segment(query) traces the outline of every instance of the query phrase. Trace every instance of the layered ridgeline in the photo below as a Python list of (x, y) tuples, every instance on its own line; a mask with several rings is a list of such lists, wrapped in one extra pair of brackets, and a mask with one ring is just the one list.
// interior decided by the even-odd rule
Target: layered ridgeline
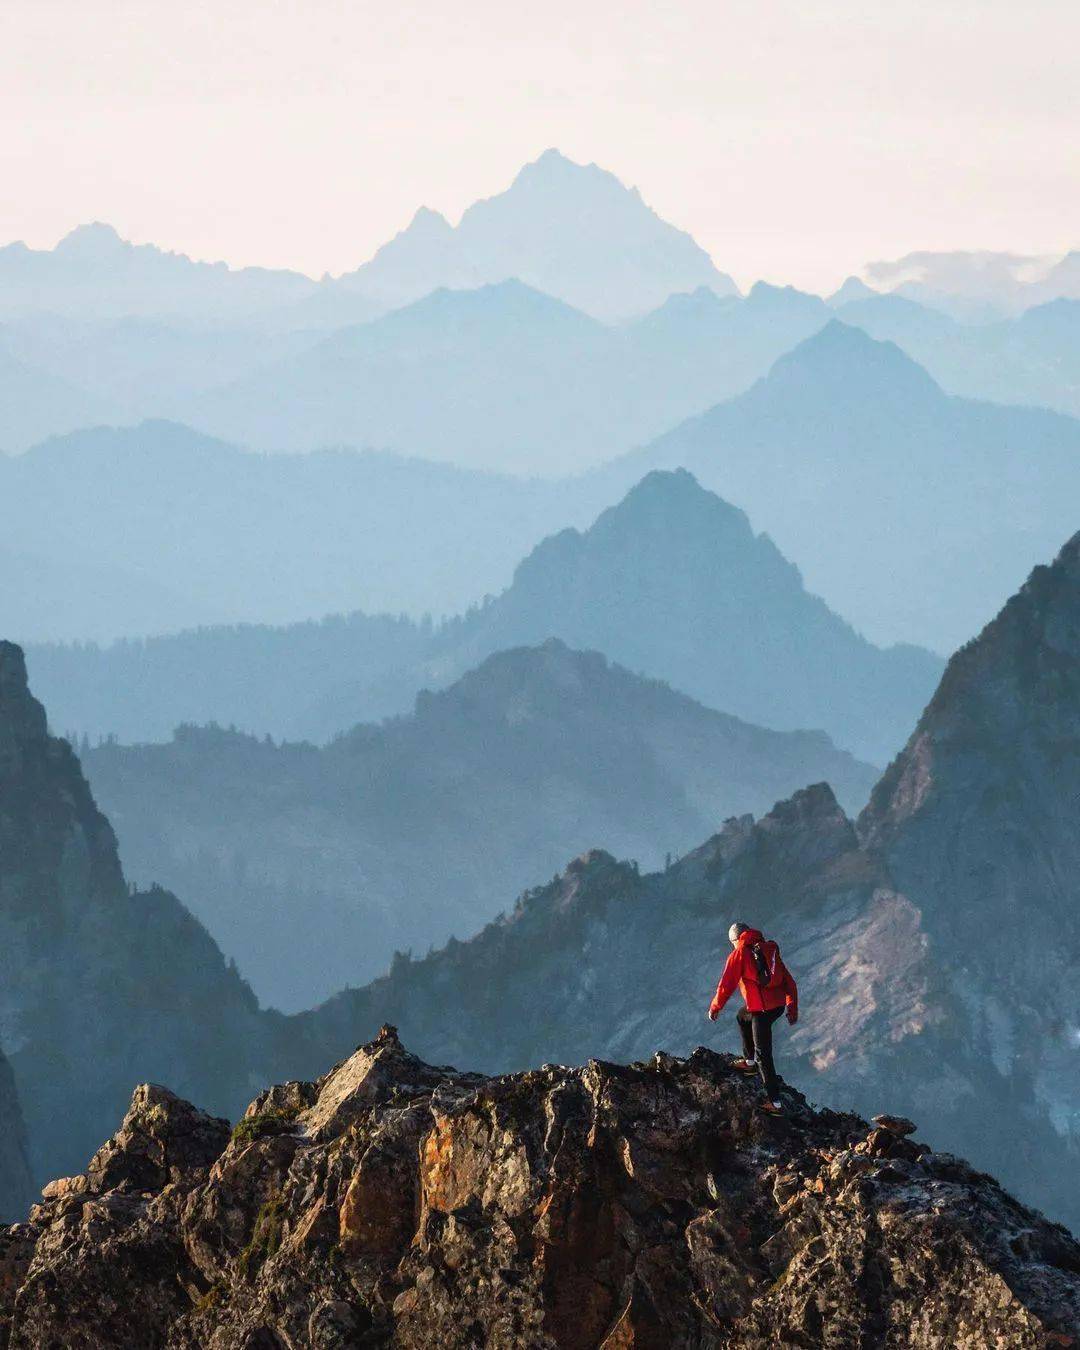
[(758, 821), (740, 818), (668, 869), (653, 875), (594, 850), (475, 937), (417, 961), (399, 960), (387, 977), (292, 1019), (262, 1013), (198, 925), (166, 893), (130, 896), (119, 875), (112, 839), (65, 744), (47, 738), (40, 708), (27, 695), (17, 654), (6, 648), (3, 866), (4, 1040), (14, 1066), (38, 1173), (65, 1171), (107, 1131), (130, 1082), (153, 1076), (234, 1114), (241, 1082), (308, 1077), (393, 1016), (425, 1057), (505, 1071), (544, 1061), (633, 1058), (656, 1048), (686, 1052), (703, 1037), (703, 1013), (734, 917), (756, 920), (779, 939), (800, 982), (803, 1017), (782, 1043), (783, 1070), (796, 1083), (841, 1104), (914, 1113), (934, 1145), (961, 1149), (1055, 1216), (1078, 1223), (1075, 1198), (1059, 1184), (1080, 1162), (1075, 1130), (1075, 1036), (1066, 998), (1076, 979), (1075, 808), (1080, 782), (1076, 729), (1080, 695), (1080, 536), (1049, 567), (1040, 569), (979, 640), (956, 656), (916, 733), (855, 828), (825, 785), (799, 792)]
[(1033, 567), (1075, 529), (1075, 504), (1080, 498), (1080, 421), (1052, 412), (953, 398), (892, 343), (878, 343), (857, 329), (835, 321), (784, 357), (752, 389), (678, 428), (610, 470), (613, 491), (654, 467), (687, 467), (709, 487), (740, 507), (803, 567), (809, 585), (872, 638), (915, 641), (948, 652), (977, 632)]
[(578, 165), (552, 149), (521, 169), (508, 189), (467, 209), (456, 228), (436, 212), (421, 207), (410, 225), (355, 271), (320, 282), (294, 272), (202, 262), (149, 244), (135, 245), (121, 238), (114, 228), (99, 222), (75, 228), (51, 250), (33, 249), (18, 241), (0, 248), (0, 319), (50, 312), (66, 319), (156, 317), (207, 324), (261, 318), (264, 323), (293, 327), (400, 307), (441, 287), (472, 287), (515, 278), (602, 318), (641, 314), (661, 304), (672, 293), (708, 286), (718, 294), (737, 294), (733, 281), (716, 268), (691, 236), (664, 221), (644, 203), (639, 193), (596, 165)]
[(278, 451), (339, 445), (370, 446), (520, 474), (576, 472), (645, 441), (747, 387), (782, 354), (824, 325), (832, 313), (819, 298), (758, 283), (746, 297), (719, 296), (707, 287), (673, 295), (652, 312), (625, 324), (609, 326), (561, 301), (513, 279), (467, 290), (439, 288), (397, 311), (367, 321), (272, 331), (246, 326), (182, 327), (161, 318), (68, 321), (47, 315), (0, 325), (0, 387), (6, 414), (3, 450), (15, 451), (80, 426), (172, 417), (250, 446)]
[(101, 221), (76, 227), (52, 249), (32, 249), (20, 240), (0, 247), (0, 317), (9, 322), (25, 316), (48, 314), (74, 320), (162, 316), (183, 320), (222, 321), (294, 304), (316, 289), (316, 283), (299, 274), (253, 267), (233, 270), (224, 264), (200, 262), (150, 244), (136, 245), (121, 238), (115, 229)]
[(158, 880), (183, 897), (268, 1004), (285, 1009), (302, 1008), (384, 972), (396, 950), (427, 950), (454, 935), (468, 938), (503, 908), (525, 881), (553, 875), (572, 856), (597, 843), (651, 871), (692, 846), (731, 814), (764, 810), (808, 781), (829, 780), (850, 810), (865, 805), (876, 771), (836, 749), (822, 732), (772, 732), (711, 710), (668, 688), (551, 639), (541, 646), (498, 653), (441, 693), (423, 693), (411, 714), (380, 725), (360, 725), (319, 750), (309, 744), (283, 744), (217, 728), (182, 727), (168, 744), (127, 747), (110, 742), (82, 752), (83, 764), (97, 800), (117, 831), (128, 876)]
[(508, 189), (467, 209), (456, 228), (436, 212), (421, 209), (409, 227), (378, 251), (367, 264), (339, 279), (338, 288), (357, 292), (392, 307), (413, 300), (441, 286), (474, 286), (515, 278), (598, 317), (612, 320), (652, 310), (673, 293), (707, 285), (718, 294), (738, 294), (731, 278), (718, 271), (705, 251), (686, 233), (665, 222), (645, 204), (636, 188), (627, 188), (614, 175), (593, 164), (579, 165), (551, 148), (520, 171)]
[(995, 322), (966, 324), (899, 294), (876, 295), (870, 292), (835, 306), (836, 317), (880, 340), (891, 340), (928, 370), (951, 394), (1003, 403), (1043, 406), (1075, 416), (1080, 415), (1080, 299), (1058, 298), (1031, 308), (1016, 317)]
[[(0, 297), (0, 405), (4, 410), (3, 450), (22, 450), (48, 435), (107, 421), (170, 417), (262, 449), (372, 445), (456, 462), (488, 465), (504, 472), (580, 471), (603, 458), (641, 444), (718, 401), (746, 390), (784, 352), (823, 328), (833, 314), (874, 337), (892, 339), (952, 394), (1077, 412), (1079, 302), (1057, 298), (1013, 318), (969, 324), (899, 294), (880, 294), (851, 282), (828, 302), (792, 288), (757, 283), (745, 297), (722, 293), (693, 271), (655, 287), (657, 307), (615, 326), (558, 297), (564, 292), (520, 280), (530, 269), (482, 268), (472, 275), (418, 263), (417, 283), (401, 289), (408, 301), (390, 312), (347, 284), (322, 283), (301, 303), (275, 316), (228, 313), (216, 319), (185, 318), (181, 311), (110, 311), (108, 284), (101, 284), (102, 314), (4, 314)], [(82, 265), (101, 282), (110, 277), (118, 300), (125, 284), (114, 268), (128, 253), (107, 231), (98, 238), (98, 255), (88, 245)], [(174, 281), (196, 283), (199, 269), (182, 261)], [(244, 275), (226, 270), (211, 274), (226, 289)], [(416, 242), (436, 217), (422, 212)], [(66, 298), (78, 308), (79, 282)]]
[(18, 343), (12, 343), (0, 328), (0, 407), (3, 417), (0, 433), (0, 455), (23, 449), (51, 434), (67, 432), (103, 421), (113, 411), (107, 401), (74, 385), (62, 376), (36, 366), (22, 355)]
[(754, 920), (779, 939), (800, 982), (802, 1018), (781, 1049), (786, 1073), (810, 1091), (859, 1108), (913, 1110), (935, 1144), (963, 1150), (1055, 1215), (1080, 1223), (1076, 1197), (1059, 1184), (1079, 1163), (1076, 1085), (1077, 1028), (1069, 999), (1080, 967), (1075, 812), (1080, 793), (1080, 540), (1077, 535), (1051, 567), (1041, 567), (979, 639), (956, 655), (918, 729), (883, 780), (855, 830), (824, 785), (800, 793), (758, 821), (739, 819), (666, 872), (648, 876), (604, 853), (590, 853), (473, 940), (397, 969), (364, 991), (344, 994), (305, 1020), (312, 1048), (295, 1063), (298, 1072), (337, 1018), (336, 1046), (390, 1016), (425, 1057), (502, 1070), (544, 1059), (573, 1063), (592, 1055), (630, 1059), (658, 1044), (681, 1053), (701, 1040), (704, 1003), (726, 946), (726, 927), (733, 918)]
[(29, 653), (33, 676), (57, 726), (94, 737), (114, 733), (124, 740), (163, 740), (181, 722), (234, 724), (248, 731), (322, 740), (362, 720), (407, 710), (419, 689), (444, 687), (495, 652), (558, 637), (574, 647), (598, 650), (632, 670), (666, 681), (704, 704), (756, 724), (782, 730), (823, 728), (839, 747), (882, 765), (898, 750), (931, 694), (943, 664), (928, 652), (906, 647), (883, 650), (865, 640), (803, 586), (799, 570), (737, 510), (700, 487), (688, 473), (652, 473), (586, 531), (568, 529), (545, 540), (518, 566), (511, 584), (498, 598), (432, 630), (361, 616), (276, 630), (217, 630), (107, 648), (39, 647)]
[[(233, 969), (229, 969), (208, 935), (171, 894), (156, 888), (144, 893), (130, 891), (122, 875), (111, 828), (94, 804), (77, 760), (66, 742), (48, 736), (44, 709), (28, 691), (21, 650), (5, 642), (0, 645), (0, 1043), (12, 1069), (27, 1128), (31, 1164), (37, 1177), (78, 1166), (130, 1092), (132, 1080), (148, 1076), (172, 1082), (224, 1109), (234, 1101), (236, 1076), (243, 1078), (261, 1043), (255, 998)], [(7, 1124), (0, 1156), (0, 1176), (11, 1177), (16, 1201), (23, 1188), (9, 1154), (20, 1139), (6, 1075), (0, 1078), (0, 1109)], [(13, 1196), (0, 1195), (0, 1212), (11, 1212)]]
[(512, 586), (480, 612), (446, 627), (436, 636), (435, 672), (448, 660), (471, 664), (481, 653), (555, 634), (573, 645), (595, 647), (627, 666), (664, 679), (707, 704), (765, 726), (822, 728), (841, 746), (872, 762), (885, 763), (899, 746), (939, 676), (939, 659), (916, 647), (875, 648), (805, 587), (799, 571), (765, 534), (755, 534), (745, 513), (701, 487), (688, 471), (650, 473), (585, 532), (569, 529), (544, 540), (517, 569)]
[[(402, 309), (365, 324), (346, 327), (218, 387), (165, 404), (172, 415), (211, 433), (263, 450), (310, 450), (332, 445), (371, 446), (494, 471), (551, 476), (575, 473), (650, 439), (747, 384), (774, 358), (815, 327), (801, 316), (775, 318), (759, 297), (722, 301), (710, 291), (672, 298), (658, 313), (615, 329), (514, 279), (467, 291), (440, 289)], [(828, 313), (818, 300), (818, 326)], [(754, 344), (755, 334), (767, 323), (768, 332)], [(729, 348), (741, 356), (728, 362)]]
[(520, 557), (557, 525), (588, 522), (597, 508), (586, 493), (576, 500), (564, 487), (383, 454), (340, 451), (291, 456), (256, 455), (167, 421), (124, 429), (100, 428), (48, 441), (22, 456), (0, 458), (0, 566), (24, 568), (37, 584), (30, 594), (6, 583), (0, 590), (0, 630), (14, 640), (96, 640), (236, 622), (288, 623), (336, 612), (450, 614), (507, 584)]
[(885, 1344), (899, 1348), (1072, 1345), (1080, 1319), (1080, 1244), (961, 1161), (907, 1137), (912, 1122), (884, 1116), (869, 1124), (789, 1097), (791, 1121), (771, 1122), (755, 1111), (757, 1089), (731, 1070), (731, 1059), (699, 1048), (686, 1060), (659, 1053), (646, 1063), (542, 1069), (498, 1079), (427, 1065), (404, 1049), (391, 1026), (319, 1079), (271, 1087), (254, 1100), (236, 1130), (156, 1085), (137, 1087), (122, 1124), (81, 1173), (51, 1182), (27, 1223), (1, 1231), (0, 1326), (13, 1346), (66, 1345), (75, 1326), (85, 1344), (119, 1349), (283, 1346), (514, 1347), (570, 1350)]
[[(810, 587), (878, 642), (906, 639), (946, 652), (971, 636), (1073, 526), (1068, 510), (1080, 490), (1080, 421), (1041, 410), (952, 398), (896, 347), (834, 323), (788, 354), (753, 389), (717, 404), (827, 319), (826, 305), (779, 291), (726, 302), (710, 295), (674, 297), (661, 311), (617, 333), (513, 282), (479, 294), (438, 294), (406, 311), (326, 341), (240, 383), (271, 430), (294, 426), (315, 437), (306, 445), (354, 440), (499, 467), (498, 474), (373, 452), (256, 455), (162, 421), (65, 437), (0, 462), (5, 554), (24, 568), (66, 567), (73, 587), (48, 583), (37, 611), (18, 609), (19, 586), (4, 587), (0, 617), (9, 635), (25, 640), (111, 638), (242, 620), (282, 623), (336, 611), (449, 613), (505, 587), (520, 556), (555, 529), (584, 525), (654, 467), (686, 467), (749, 516), (804, 568)], [(586, 468), (711, 405), (707, 412), (605, 469), (560, 482), (514, 476)], [(762, 357), (738, 384), (726, 384), (730, 352)], [(206, 418), (205, 425), (252, 440), (243, 417)], [(1043, 318), (1071, 353), (1078, 327)], [(1037, 359), (1038, 368), (1065, 369), (1049, 343)], [(769, 345), (771, 313), (788, 335), (783, 345)], [(185, 529), (174, 530), (175, 502), (183, 505)], [(411, 426), (404, 440), (394, 433), (393, 418)]]

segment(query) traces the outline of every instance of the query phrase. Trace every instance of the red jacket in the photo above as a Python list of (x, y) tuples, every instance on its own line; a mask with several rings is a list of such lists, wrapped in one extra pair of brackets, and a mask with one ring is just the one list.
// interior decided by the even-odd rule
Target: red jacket
[[(760, 930), (748, 929), (739, 935), (735, 946), (729, 956), (710, 1007), (710, 1014), (721, 1010), (738, 986), (749, 1012), (763, 1012), (786, 1005), (793, 1020), (797, 1016), (798, 998), (796, 983), (780, 958), (777, 943), (764, 939)], [(770, 967), (773, 963), (774, 952), (782, 971), (783, 984), (776, 988), (765, 988), (758, 982), (756, 970), (749, 949), (756, 943), (761, 943)]]

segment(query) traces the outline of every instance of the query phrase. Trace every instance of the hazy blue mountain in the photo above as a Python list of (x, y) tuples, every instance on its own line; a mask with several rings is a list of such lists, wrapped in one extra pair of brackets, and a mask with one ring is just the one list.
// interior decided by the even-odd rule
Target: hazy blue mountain
[(879, 293), (864, 282), (859, 276), (849, 275), (837, 290), (826, 298), (826, 302), (831, 308), (838, 309), (843, 305), (875, 298)]
[(1040, 405), (1072, 415), (1080, 414), (1080, 300), (1062, 299), (1031, 307), (1014, 318), (979, 325), (961, 324), (939, 311), (894, 294), (842, 306), (836, 312), (844, 322), (861, 327), (874, 338), (892, 340), (927, 369), (950, 393), (1005, 403)]
[[(0, 544), (0, 622), (6, 631), (29, 637), (92, 632), (112, 634), (134, 627), (136, 631), (153, 631), (160, 626), (163, 614), (180, 627), (197, 624), (202, 616), (191, 600), (145, 574), (135, 559), (113, 563), (95, 560), (89, 552), (74, 555), (70, 550), (49, 550), (47, 541), (39, 541), (42, 553), (16, 552)], [(0, 504), (0, 519), (7, 514)]]
[(19, 241), (0, 247), (0, 319), (51, 313), (70, 318), (112, 319), (132, 316), (223, 321), (252, 317), (281, 329), (353, 322), (406, 305), (439, 288), (474, 288), (515, 278), (606, 321), (643, 313), (662, 303), (670, 294), (707, 285), (723, 295), (737, 290), (689, 235), (664, 221), (643, 202), (639, 193), (594, 164), (579, 166), (552, 149), (521, 170), (506, 191), (471, 205), (455, 228), (437, 213), (422, 207), (408, 227), (380, 248), (367, 263), (340, 278), (317, 281), (296, 272), (201, 262), (151, 244), (135, 245), (121, 238), (113, 227), (99, 222), (78, 226), (52, 249), (32, 249)]
[[(574, 309), (513, 280), (471, 291), (439, 290), (410, 306), (369, 323), (336, 332), (306, 352), (270, 366), (194, 402), (189, 420), (211, 432), (261, 448), (303, 450), (337, 444), (381, 448), (513, 472), (545, 471), (554, 474), (579, 466), (584, 456), (596, 457), (598, 447), (630, 443), (639, 428), (670, 425), (663, 406), (643, 417), (642, 394), (621, 405), (616, 396), (628, 392), (629, 379), (619, 370), (619, 344), (613, 332)], [(644, 389), (644, 401), (659, 402), (652, 388)]]
[(186, 316), (226, 319), (298, 301), (316, 290), (316, 283), (299, 273), (251, 267), (234, 270), (223, 263), (196, 262), (185, 255), (163, 250), (152, 244), (136, 245), (122, 239), (113, 227), (99, 222), (76, 227), (51, 250), (35, 250), (18, 241), (0, 248), (0, 317), (48, 313), (71, 317)]
[(612, 320), (646, 312), (662, 303), (670, 294), (707, 285), (719, 294), (733, 294), (736, 288), (689, 235), (662, 220), (643, 201), (639, 193), (594, 164), (577, 165), (552, 148), (522, 169), (506, 191), (471, 205), (455, 228), (435, 211), (420, 209), (407, 229), (385, 245), (361, 268), (340, 278), (339, 284), (394, 308), (439, 287), (468, 288), (514, 278), (601, 319)]
[(558, 637), (573, 646), (597, 649), (634, 670), (665, 680), (709, 706), (770, 728), (824, 728), (837, 744), (882, 765), (896, 752), (933, 688), (942, 662), (919, 648), (874, 648), (803, 586), (799, 572), (765, 536), (755, 535), (745, 514), (698, 486), (689, 473), (654, 473), (583, 533), (571, 527), (545, 539), (520, 563), (503, 594), (433, 628), (360, 615), (282, 628), (212, 629), (108, 647), (36, 646), (28, 653), (35, 683), (47, 698), (57, 726), (93, 737), (114, 733), (123, 740), (164, 739), (180, 721), (232, 723), (250, 732), (323, 740), (355, 722), (406, 710), (418, 689), (444, 687), (495, 652)]
[(979, 402), (947, 395), (929, 375), (891, 342), (877, 342), (859, 330), (835, 321), (781, 359), (756, 386), (689, 422), (618, 464), (611, 485), (624, 485), (652, 467), (688, 467), (707, 486), (744, 509), (787, 555), (799, 559), (809, 585), (862, 631), (877, 640), (905, 639), (946, 651), (975, 633), (1031, 568), (1074, 525), (1080, 493), (1080, 422), (1053, 412)]
[(67, 432), (108, 419), (112, 410), (108, 399), (82, 389), (68, 380), (28, 361), (10, 345), (4, 330), (0, 328), (0, 455), (19, 450), (55, 432)]
[(283, 738), (324, 741), (359, 721), (376, 720), (406, 711), (421, 685), (421, 669), (431, 650), (433, 625), (400, 616), (354, 613), (277, 627), (266, 625), (204, 626), (161, 637), (125, 640), (110, 644), (44, 644), (26, 649), (35, 686), (47, 697), (55, 725), (64, 731), (98, 737), (116, 736), (125, 741), (164, 741), (179, 724), (215, 723)]
[(163, 321), (157, 318), (136, 316), (111, 319), (78, 319), (51, 314), (10, 321), (0, 327), (0, 348), (81, 390), (94, 391), (85, 399), (89, 409), (75, 419), (50, 406), (48, 397), (26, 386), (20, 390), (21, 405), (36, 410), (35, 425), (6, 444), (8, 451), (25, 449), (49, 435), (104, 422), (136, 422), (145, 418), (174, 416), (202, 392), (314, 345), (323, 335), (317, 328), (282, 332), (254, 324)]
[(840, 745), (873, 762), (884, 763), (893, 755), (931, 692), (942, 667), (938, 659), (917, 648), (877, 649), (804, 588), (800, 572), (765, 534), (756, 536), (745, 513), (700, 486), (688, 472), (653, 472), (638, 483), (618, 505), (605, 511), (585, 533), (570, 528), (545, 540), (518, 566), (512, 586), (493, 602), (436, 635), (442, 661), (471, 662), (485, 652), (556, 635), (573, 645), (596, 647), (628, 667), (665, 680), (707, 704), (769, 727), (821, 727)]
[(108, 639), (116, 635), (173, 631), (195, 623), (284, 622), (337, 611), (452, 612), (507, 583), (517, 560), (557, 522), (588, 519), (594, 512), (585, 492), (569, 495), (564, 488), (373, 453), (328, 452), (299, 456), (251, 455), (175, 424), (154, 422), (120, 430), (103, 428), (49, 441), (18, 457), (0, 457), (0, 520), (4, 550), (39, 561), (56, 583), (28, 599), (0, 588), (0, 626), (22, 640)]
[(779, 356), (821, 328), (831, 316), (821, 299), (789, 287), (774, 287), (758, 281), (746, 297), (718, 296), (705, 286), (692, 293), (672, 295), (663, 306), (624, 327), (625, 340), (633, 355), (634, 383), (653, 383), (664, 389), (686, 391), (685, 402), (702, 411), (714, 401), (743, 391), (767, 370)]
[(610, 328), (516, 280), (465, 291), (442, 290), (370, 323), (338, 331), (298, 355), (288, 357), (192, 402), (186, 419), (217, 435), (266, 449), (307, 449), (330, 444), (375, 446), (509, 472), (569, 473), (599, 462), (617, 450), (639, 444), (752, 382), (777, 356), (828, 320), (828, 311), (818, 298), (758, 284), (747, 298), (719, 297), (708, 288), (672, 297), (645, 318), (619, 328)]
[(835, 748), (821, 732), (772, 732), (705, 708), (664, 685), (632, 675), (595, 653), (580, 653), (551, 640), (543, 645), (496, 654), (442, 693), (422, 693), (412, 714), (380, 725), (359, 725), (321, 750), (305, 744), (279, 744), (214, 728), (183, 727), (166, 745), (102, 745), (81, 755), (94, 793), (115, 827), (129, 876), (160, 881), (181, 893), (266, 1002), (286, 1009), (303, 1008), (386, 970), (395, 949), (426, 947), (476, 932), (532, 877), (549, 876), (592, 840), (653, 868), (687, 848), (729, 815), (762, 810), (809, 779), (828, 778), (851, 809), (864, 805), (876, 773)]

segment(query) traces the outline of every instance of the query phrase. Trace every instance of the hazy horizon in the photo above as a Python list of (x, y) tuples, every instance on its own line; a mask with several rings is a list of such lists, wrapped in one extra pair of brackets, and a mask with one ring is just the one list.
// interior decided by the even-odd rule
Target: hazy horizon
[(243, 0), (223, 15), (204, 3), (177, 11), (158, 0), (33, 4), (8, 5), (0, 54), (0, 162), (8, 189), (0, 213), (0, 240), (47, 248), (81, 222), (106, 220), (126, 238), (209, 260), (335, 274), (357, 267), (426, 205), (456, 222), (469, 203), (505, 190), (519, 168), (553, 145), (575, 161), (609, 168), (665, 218), (690, 233), (743, 288), (760, 278), (826, 292), (869, 262), (922, 249), (988, 249), (1056, 257), (1080, 241), (1072, 225), (1080, 208), (1071, 75), (1064, 54), (1080, 39), (1080, 13), (1046, 0), (1023, 12), (999, 2), (862, 8), (834, 0), (809, 12), (793, 4), (693, 3), (662, 17), (643, 6), (553, 4), (531, 17), (479, 0), (467, 8), (414, 14), (326, 3), (268, 11)]

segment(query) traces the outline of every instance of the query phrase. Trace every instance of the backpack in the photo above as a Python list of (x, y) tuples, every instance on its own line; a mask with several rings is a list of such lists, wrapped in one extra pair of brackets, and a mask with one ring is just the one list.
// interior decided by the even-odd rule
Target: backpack
[[(765, 989), (778, 989), (784, 986), (784, 967), (777, 944), (762, 940), (748, 949), (753, 969), (755, 982)], [(766, 949), (771, 946), (771, 953)]]

